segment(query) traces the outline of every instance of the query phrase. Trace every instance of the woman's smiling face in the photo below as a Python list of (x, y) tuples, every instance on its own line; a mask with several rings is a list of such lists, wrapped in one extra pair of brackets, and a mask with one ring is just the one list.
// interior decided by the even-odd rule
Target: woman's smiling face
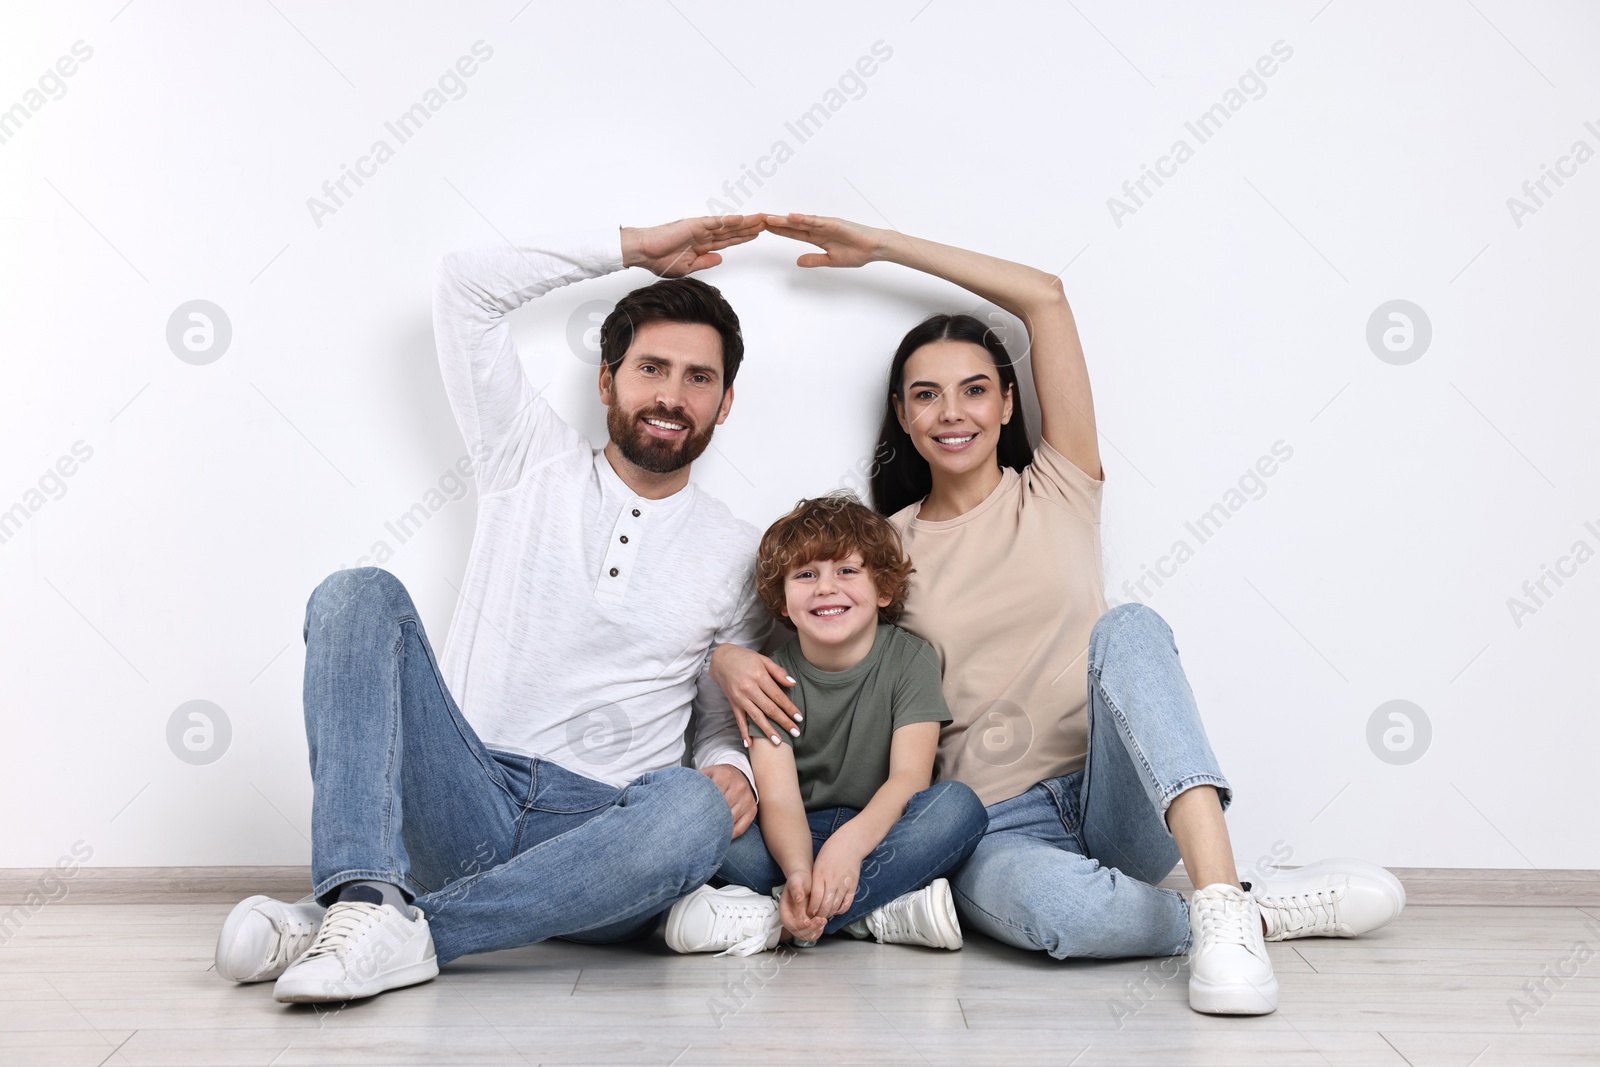
[(1011, 419), (1013, 398), (1002, 385), (994, 360), (983, 346), (967, 341), (937, 341), (918, 348), (905, 362), (900, 395), (895, 398), (896, 415), (920, 455), (928, 461), (936, 479), (942, 475), (961, 475), (995, 463), (1001, 428)]

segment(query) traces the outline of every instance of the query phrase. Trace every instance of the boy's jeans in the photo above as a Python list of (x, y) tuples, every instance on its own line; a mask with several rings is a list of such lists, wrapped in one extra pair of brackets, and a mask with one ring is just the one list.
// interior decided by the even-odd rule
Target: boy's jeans
[(341, 884), (364, 878), (405, 887), (429, 921), (439, 964), (466, 954), (519, 946), (557, 936), (579, 941), (616, 941), (649, 929), (659, 914), (715, 873), (732, 834), (731, 811), (707, 775), (681, 766), (647, 773), (619, 789), (538, 759), (487, 749), (464, 719), (443, 681), (411, 598), (393, 574), (371, 567), (335, 572), (314, 590), (306, 611), (305, 715), (314, 789), (312, 821), (314, 893), (328, 904)]
[[(831, 934), (905, 893), (921, 889), (966, 860), (983, 836), (987, 821), (986, 811), (974, 792), (962, 783), (946, 780), (914, 795), (882, 843), (863, 860), (852, 907), (829, 921), (824, 931)], [(765, 894), (786, 883), (786, 877), (766, 847), (758, 825), (754, 824), (730, 845), (718, 878)], [(839, 807), (808, 812), (814, 856), (833, 833), (857, 814), (859, 809)]]
[(1178, 892), (1155, 887), (1174, 867), (1180, 855), (1164, 820), (1167, 807), (1180, 792), (1198, 785), (1215, 785), (1225, 809), (1232, 795), (1210, 749), (1168, 625), (1152, 610), (1137, 603), (1110, 609), (1094, 626), (1089, 649), (1089, 742), (1086, 766), (1076, 773), (1042, 782), (1023, 794), (989, 806), (989, 831), (952, 882), (963, 923), (1020, 948), (1044, 950), (1056, 958), (1162, 956), (1186, 952), (1190, 936), (1186, 902)]

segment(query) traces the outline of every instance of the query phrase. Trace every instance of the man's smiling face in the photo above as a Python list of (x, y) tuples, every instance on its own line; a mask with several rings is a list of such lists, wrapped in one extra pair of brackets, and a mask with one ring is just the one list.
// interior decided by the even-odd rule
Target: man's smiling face
[(718, 331), (707, 324), (655, 321), (640, 326), (614, 375), (609, 366), (601, 368), (600, 395), (608, 407), (607, 426), (610, 438), (628, 462), (655, 475), (674, 472), (690, 464), (704, 452), (716, 427), (726, 419), (733, 397), (732, 388), (724, 388), (722, 345)]

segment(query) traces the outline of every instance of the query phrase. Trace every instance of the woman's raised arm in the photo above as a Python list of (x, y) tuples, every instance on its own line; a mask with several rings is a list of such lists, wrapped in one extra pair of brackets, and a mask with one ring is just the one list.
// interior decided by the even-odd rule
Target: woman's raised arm
[(893, 230), (873, 228), (836, 218), (797, 214), (765, 216), (769, 232), (816, 245), (824, 251), (800, 256), (796, 262), (803, 267), (853, 267), (876, 261), (892, 262), (942, 278), (1006, 310), (1021, 320), (1031, 337), (1030, 361), (1041, 408), (1043, 438), (1085, 472), (1098, 479), (1102, 476), (1090, 381), (1075, 320), (1059, 278), (1038, 269), (969, 250), (912, 237)]

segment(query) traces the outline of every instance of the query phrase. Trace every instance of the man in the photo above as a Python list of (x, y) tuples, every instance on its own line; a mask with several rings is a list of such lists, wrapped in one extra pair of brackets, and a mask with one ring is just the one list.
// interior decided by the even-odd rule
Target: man
[[(711, 647), (727, 642), (758, 648), (770, 627), (750, 579), (758, 533), (689, 482), (690, 465), (729, 413), (743, 345), (737, 318), (716, 289), (686, 275), (722, 262), (717, 250), (752, 240), (763, 229), (760, 216), (729, 216), (622, 231), (563, 247), (494, 247), (446, 255), (435, 273), (435, 335), (449, 401), (477, 464), (479, 519), (445, 657), (437, 664), (411, 599), (395, 576), (373, 567), (336, 572), (313, 591), (306, 613), (305, 711), (313, 781), (313, 903), (289, 904), (256, 895), (235, 906), (218, 940), (217, 972), (238, 982), (276, 979), (275, 998), (287, 1002), (348, 1000), (427, 980), (452, 958), (560, 937), (606, 943), (647, 931), (674, 902), (706, 882), (756, 812), (749, 767), (728, 703), (706, 670)], [(601, 328), (600, 400), (607, 406), (608, 444), (597, 452), (555, 413), (524, 375), (505, 315), (553, 288), (633, 265), (667, 278), (625, 296)], [(686, 728), (693, 738), (693, 770), (682, 766)]]

